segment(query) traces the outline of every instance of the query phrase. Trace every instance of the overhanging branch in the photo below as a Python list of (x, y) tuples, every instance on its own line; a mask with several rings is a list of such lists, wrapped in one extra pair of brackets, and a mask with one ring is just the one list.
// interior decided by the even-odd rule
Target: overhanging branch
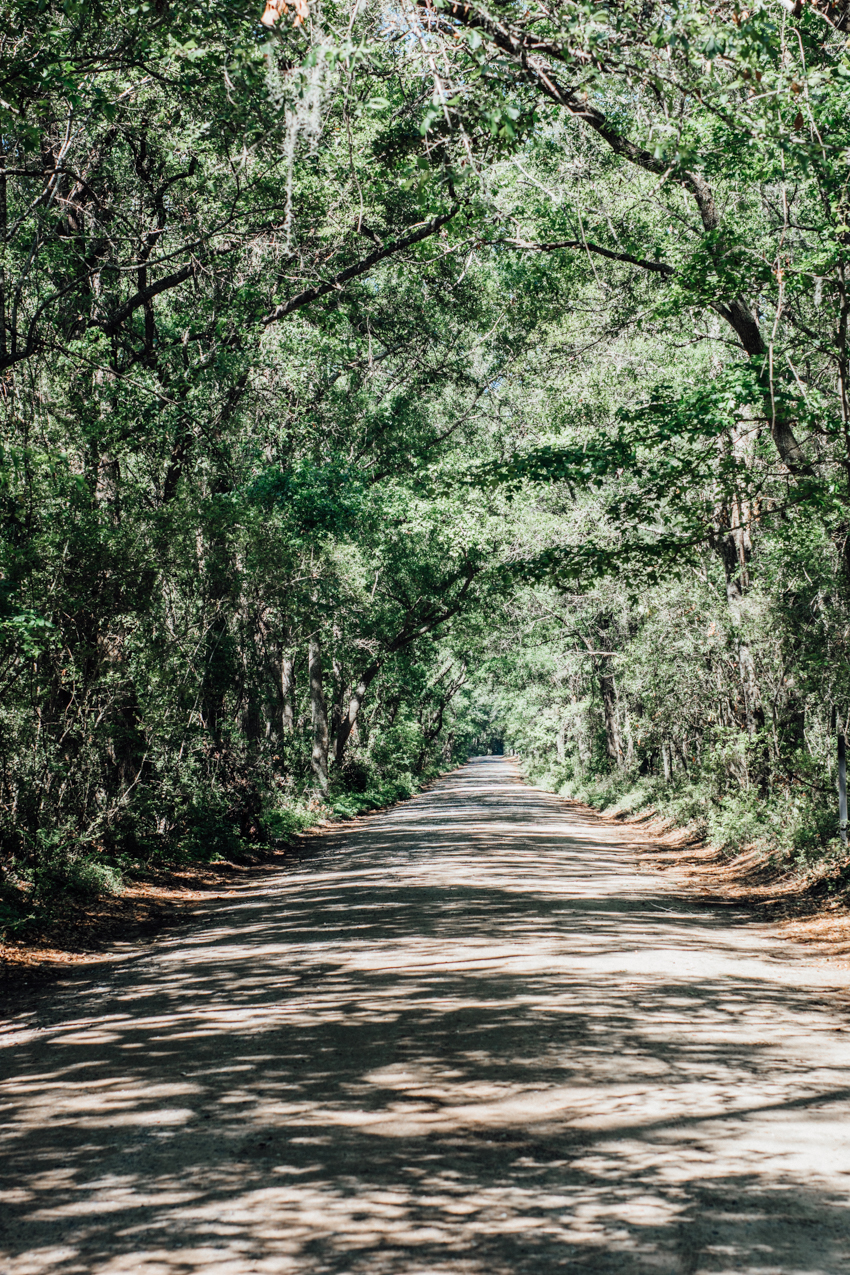
[(667, 263), (637, 258), (631, 254), (615, 252), (588, 241), (568, 240), (542, 243), (526, 241), (519, 239), (501, 239), (488, 241), (525, 250), (548, 252), (562, 249), (585, 250), (611, 260), (634, 265), (642, 269), (669, 277), (675, 273), (674, 268)]
[(460, 207), (457, 203), (448, 213), (440, 215), (411, 233), (393, 241), (376, 250), (360, 261), (340, 272), (331, 279), (305, 290), (277, 306), (262, 317), (261, 323), (266, 326), (338, 289), (345, 283), (364, 274), (385, 259), (434, 235), (456, 215)]

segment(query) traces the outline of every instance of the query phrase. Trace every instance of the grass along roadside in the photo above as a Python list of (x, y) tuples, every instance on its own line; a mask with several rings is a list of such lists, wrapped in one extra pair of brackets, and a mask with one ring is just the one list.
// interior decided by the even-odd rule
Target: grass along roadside
[(801, 944), (828, 961), (850, 969), (850, 856), (837, 837), (809, 838), (798, 834), (807, 817), (788, 800), (756, 801), (710, 802), (698, 784), (663, 785), (619, 772), (579, 782), (555, 766), (544, 770), (518, 758), (528, 782), (563, 798), (589, 818), (627, 826), (631, 834), (628, 844), (644, 867), (671, 874), (689, 890), (711, 900), (756, 908), (783, 936)]
[(206, 901), (225, 896), (246, 880), (288, 866), (306, 841), (321, 835), (324, 830), (389, 807), (428, 787), (448, 768), (434, 768), (423, 773), (416, 782), (395, 780), (373, 785), (364, 791), (332, 797), (326, 805), (317, 801), (300, 802), (278, 812), (267, 843), (228, 854), (199, 854), (194, 842), (170, 858), (105, 866), (110, 873), (92, 874), (77, 884), (47, 892), (41, 900), (32, 900), (19, 885), (5, 882), (6, 916), (14, 918), (0, 933), (0, 986), (43, 983), (54, 979), (70, 966), (101, 961), (113, 944), (148, 941), (164, 928), (189, 922)]

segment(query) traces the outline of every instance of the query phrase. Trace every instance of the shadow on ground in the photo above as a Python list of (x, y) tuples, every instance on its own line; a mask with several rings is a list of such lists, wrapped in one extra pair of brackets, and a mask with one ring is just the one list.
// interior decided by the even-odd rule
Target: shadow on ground
[(696, 906), (633, 867), (622, 830), (584, 821), (555, 798), (520, 785), (510, 761), (480, 759), (407, 804), (314, 844), (302, 863), (219, 903), (191, 929), (97, 972), (81, 971), (61, 991), (8, 1023), (2, 1049), (4, 1189), (0, 1241), (9, 1275), (141, 1272), (145, 1275), (268, 1272), (549, 1272), (846, 1272), (850, 1267), (850, 1019), (827, 977), (795, 961), (745, 914)]

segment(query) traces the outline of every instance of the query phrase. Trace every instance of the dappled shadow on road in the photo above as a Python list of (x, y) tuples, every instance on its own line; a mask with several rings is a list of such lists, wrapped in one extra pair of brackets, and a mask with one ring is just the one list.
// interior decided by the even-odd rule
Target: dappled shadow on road
[(745, 919), (695, 907), (631, 867), (616, 829), (583, 822), (548, 795), (517, 786), (508, 761), (467, 767), (411, 803), (310, 846), (300, 866), (220, 903), (198, 927), (123, 962), (104, 983), (81, 975), (33, 1021), (12, 1022), (2, 1050), (6, 1192), (0, 1217), (0, 1246), (12, 1275), (229, 1272), (541, 1272), (574, 1268), (598, 1272), (844, 1272), (850, 1262), (850, 1059), (841, 1004), (801, 981), (800, 972)]

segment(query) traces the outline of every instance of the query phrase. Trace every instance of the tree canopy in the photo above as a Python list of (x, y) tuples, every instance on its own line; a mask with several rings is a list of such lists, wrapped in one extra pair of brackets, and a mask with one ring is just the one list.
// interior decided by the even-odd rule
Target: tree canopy
[(833, 738), (850, 710), (850, 425), (848, 401), (848, 5), (774, 0), (727, 4), (572, 1), (536, 7), (450, 3), (203, 2), (190, 7), (10, 0), (0, 51), (0, 788), (0, 823), (10, 916), (26, 892), (102, 887), (160, 857), (246, 853), (327, 809), (346, 814), (390, 799), (474, 750), (513, 744), (551, 785), (601, 801), (636, 793), (732, 844), (762, 836), (803, 858), (835, 852)]

